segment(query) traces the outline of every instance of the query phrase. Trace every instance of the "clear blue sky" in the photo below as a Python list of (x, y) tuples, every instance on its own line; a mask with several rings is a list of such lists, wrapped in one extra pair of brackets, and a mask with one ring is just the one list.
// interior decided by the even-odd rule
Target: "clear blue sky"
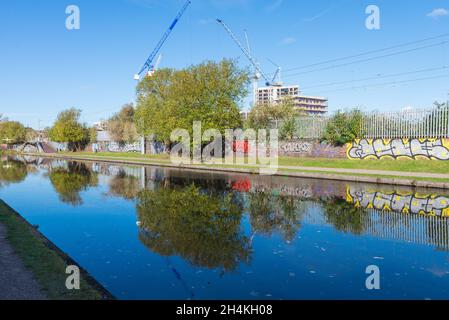
[[(161, 66), (180, 68), (208, 59), (239, 58), (242, 65), (249, 64), (223, 29), (213, 20), (218, 17), (226, 21), (243, 41), (243, 29), (248, 30), (254, 53), (267, 73), (273, 73), (275, 68), (266, 60), (270, 58), (284, 67), (284, 83), (299, 84), (306, 95), (321, 95), (329, 98), (330, 110), (358, 106), (366, 110), (399, 110), (405, 107), (428, 107), (436, 100), (447, 100), (449, 87), (449, 35), (428, 41), (305, 69), (286, 71), (294, 68), (402, 44), (449, 33), (449, 0), (194, 0), (192, 5), (162, 51), (164, 57)], [(135, 96), (133, 76), (145, 60), (184, 2), (184, 0), (23, 0), (7, 1), (0, 2), (0, 40), (1, 46), (0, 75), (0, 113), (36, 128), (40, 118), (42, 127), (50, 125), (60, 110), (74, 106), (83, 110), (83, 120), (89, 123), (107, 118)], [(71, 4), (77, 4), (81, 11), (81, 30), (68, 32), (65, 27), (65, 8)], [(379, 5), (382, 29), (370, 32), (365, 26), (365, 8), (371, 4)], [(348, 82), (331, 86), (316, 86), (335, 82)], [(350, 63), (358, 60), (369, 60), (357, 63)], [(327, 67), (348, 64), (333, 68)]]

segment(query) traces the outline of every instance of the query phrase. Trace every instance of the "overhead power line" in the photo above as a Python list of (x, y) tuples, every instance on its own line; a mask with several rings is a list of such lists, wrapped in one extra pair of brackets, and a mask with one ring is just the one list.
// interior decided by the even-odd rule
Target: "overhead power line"
[(442, 38), (448, 37), (449, 33), (445, 33), (447, 34), (443, 34), (436, 36), (427, 38), (414, 41), (400, 44), (379, 49), (364, 52), (357, 54), (328, 60), (311, 64), (305, 65), (284, 70), (284, 72), (294, 71), (308, 68), (340, 61), (356, 58), (367, 55), (378, 53), (395, 49), (425, 42)]
[(396, 52), (379, 56), (363, 59), (350, 62), (321, 68), (302, 72), (283, 76), (285, 78), (292, 77), (300, 75), (313, 73), (316, 72), (328, 70), (332, 69), (351, 65), (370, 61), (377, 60), (388, 57), (395, 56), (408, 53), (430, 48), (444, 45), (449, 44), (449, 41), (442, 41), (442, 42), (435, 44), (428, 45), (415, 48)]
[(449, 69), (449, 66), (440, 66), (442, 67), (437, 67), (433, 68), (423, 69), (413, 71), (391, 74), (380, 75), (370, 77), (351, 80), (342, 81), (336, 82), (332, 82), (314, 85), (308, 86), (302, 88), (300, 89), (305, 90), (315, 88), (326, 87), (331, 86), (351, 83), (371, 80), (389, 78), (399, 76), (415, 74), (419, 73), (423, 73), (442, 70)]
[(382, 83), (369, 85), (351, 87), (332, 90), (326, 91), (324, 91), (324, 93), (337, 92), (341, 91), (354, 90), (371, 88), (376, 87), (380, 87), (388, 85), (394, 85), (413, 82), (428, 80), (445, 78), (449, 78), (449, 74), (445, 74), (447, 75), (442, 75), (429, 77), (410, 79), (409, 80), (395, 81)]

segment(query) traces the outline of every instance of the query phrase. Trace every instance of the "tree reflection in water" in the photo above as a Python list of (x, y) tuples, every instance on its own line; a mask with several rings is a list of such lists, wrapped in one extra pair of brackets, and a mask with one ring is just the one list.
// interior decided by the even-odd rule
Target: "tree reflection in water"
[(140, 191), (141, 187), (139, 178), (131, 175), (127, 175), (125, 171), (121, 170), (118, 174), (112, 177), (109, 186), (109, 194), (113, 196), (121, 197), (127, 200), (131, 200), (136, 199)]
[(28, 172), (27, 167), (23, 162), (12, 160), (7, 161), (0, 161), (0, 188), (8, 185), (12, 183), (20, 183), (26, 179)]
[(251, 225), (254, 234), (257, 233), (266, 236), (272, 236), (275, 232), (279, 232), (286, 241), (292, 241), (296, 236), (301, 226), (301, 216), (307, 208), (306, 204), (299, 199), (292, 196), (278, 196), (267, 192), (249, 193), (249, 209)]
[(347, 233), (352, 233), (356, 235), (361, 235), (365, 230), (365, 223), (367, 216), (366, 209), (357, 207), (343, 199), (335, 197), (332, 197), (323, 202), (323, 208), (326, 219), (329, 224), (331, 224), (339, 231)]
[(59, 195), (60, 200), (65, 203), (75, 206), (79, 206), (83, 204), (83, 201), (80, 194), (82, 191), (86, 191), (89, 187), (94, 187), (98, 185), (98, 176), (83, 163), (77, 162), (68, 162), (67, 167), (50, 169), (49, 178), (55, 190)]
[(241, 226), (242, 208), (232, 201), (232, 194), (221, 196), (203, 193), (195, 184), (187, 187), (177, 188), (159, 188), (154, 191), (144, 190), (138, 196), (137, 212), (142, 225), (140, 236), (142, 242), (153, 251), (165, 256), (179, 255), (196, 267), (221, 268), (224, 272), (234, 271), (240, 263), (249, 263), (251, 254), (249, 239), (244, 234)]

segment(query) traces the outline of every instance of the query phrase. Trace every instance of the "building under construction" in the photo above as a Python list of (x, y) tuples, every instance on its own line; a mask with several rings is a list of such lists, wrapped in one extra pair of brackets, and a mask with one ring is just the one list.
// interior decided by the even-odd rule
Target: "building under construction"
[(255, 104), (274, 104), (278, 103), (284, 99), (289, 98), (293, 100), (295, 108), (298, 111), (310, 115), (325, 115), (328, 110), (328, 99), (321, 97), (306, 96), (301, 94), (300, 89), (298, 85), (290, 86), (282, 86), (270, 86), (257, 88), (255, 94)]

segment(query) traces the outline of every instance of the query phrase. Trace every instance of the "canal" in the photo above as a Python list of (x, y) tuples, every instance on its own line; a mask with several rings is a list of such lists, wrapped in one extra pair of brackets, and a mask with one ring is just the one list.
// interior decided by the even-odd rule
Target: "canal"
[[(407, 299), (449, 299), (449, 191), (405, 188), (296, 178), (217, 173), (137, 166), (126, 166), (94, 162), (83, 162), (27, 157), (3, 158), (0, 164), (0, 197), (60, 248), (73, 258), (115, 296), (120, 299)], [(380, 267), (381, 290), (367, 290), (365, 283), (367, 277), (366, 268), (372, 265)]]

